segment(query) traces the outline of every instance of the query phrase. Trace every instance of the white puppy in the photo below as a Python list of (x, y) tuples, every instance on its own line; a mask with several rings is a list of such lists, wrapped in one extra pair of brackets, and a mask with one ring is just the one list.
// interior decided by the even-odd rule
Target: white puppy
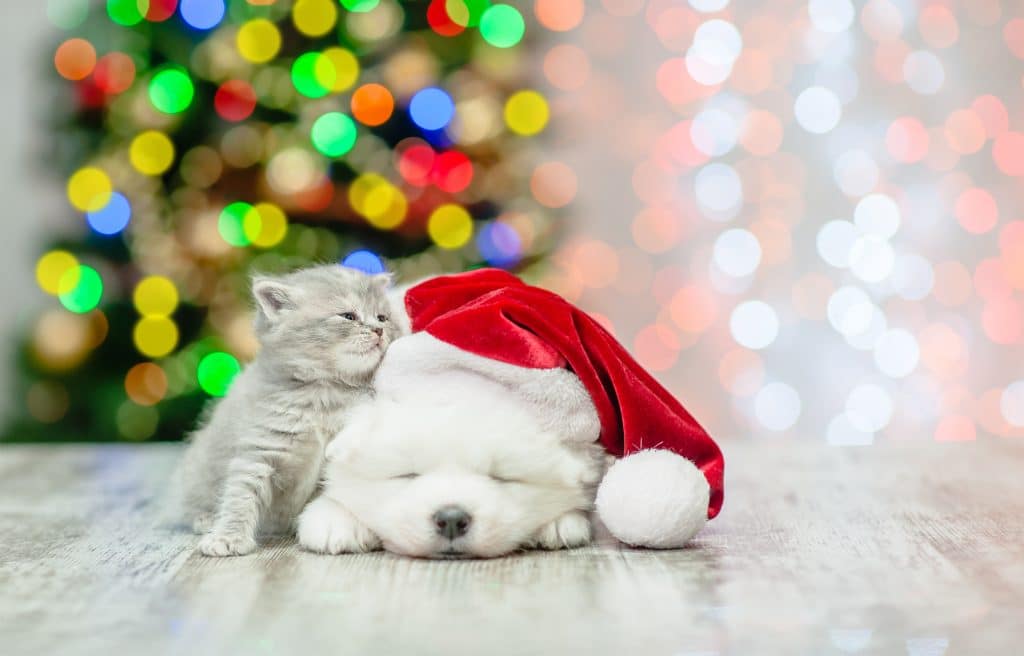
[[(564, 414), (555, 425), (529, 411), (522, 399), (544, 397), (544, 389), (503, 385), (477, 371), (447, 369), (414, 376), (389, 375), (388, 359), (407, 355), (417, 339), (396, 340), (378, 375), (378, 398), (354, 409), (349, 422), (328, 449), (323, 494), (309, 505), (299, 518), (298, 539), (306, 549), (322, 553), (361, 552), (380, 548), (410, 556), (434, 558), (498, 556), (523, 547), (562, 548), (585, 545), (591, 540), (590, 510), (597, 485), (605, 471), (606, 455), (596, 439), (598, 424), (594, 408), (587, 400), (582, 421)], [(563, 428), (568, 425), (583, 426), (583, 436), (576, 439)], [(582, 396), (586, 396), (574, 375), (560, 370), (551, 375), (571, 378)]]

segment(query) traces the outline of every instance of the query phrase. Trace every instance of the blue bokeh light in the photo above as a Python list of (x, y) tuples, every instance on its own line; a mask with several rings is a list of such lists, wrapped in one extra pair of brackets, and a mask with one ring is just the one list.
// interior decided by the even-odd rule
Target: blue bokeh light
[(368, 274), (375, 274), (384, 273), (386, 269), (383, 262), (379, 256), (368, 250), (362, 249), (351, 252), (343, 260), (341, 265), (362, 271)]
[(225, 5), (224, 0), (181, 0), (179, 10), (182, 17), (187, 24), (196, 29), (203, 30), (209, 30), (221, 22), (225, 14)]
[(106, 206), (98, 210), (87, 213), (86, 218), (88, 224), (95, 232), (105, 235), (113, 235), (119, 233), (128, 225), (131, 215), (131, 209), (130, 204), (126, 197), (117, 192), (113, 192)]
[(410, 116), (417, 126), (425, 130), (439, 130), (447, 126), (454, 116), (455, 106), (451, 98), (444, 90), (434, 87), (428, 87), (419, 91), (412, 97), (408, 109)]
[(517, 232), (507, 224), (496, 221), (484, 226), (477, 234), (476, 243), (481, 256), (489, 263), (494, 266), (506, 268), (518, 263), (521, 258), (522, 248), (521, 240)]

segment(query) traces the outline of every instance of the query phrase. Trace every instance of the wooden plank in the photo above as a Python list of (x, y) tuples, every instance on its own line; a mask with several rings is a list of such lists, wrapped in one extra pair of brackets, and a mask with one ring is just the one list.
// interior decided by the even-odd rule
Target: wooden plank
[(1024, 632), (1024, 442), (981, 441), (967, 444), (901, 443), (841, 449), (811, 442), (726, 443), (728, 475), (726, 509), (688, 549), (661, 552), (623, 549), (604, 533), (595, 546), (563, 553), (532, 552), (489, 561), (424, 562), (383, 554), (331, 557), (302, 553), (290, 539), (270, 543), (250, 558), (208, 559), (194, 553), (195, 538), (167, 520), (164, 508), (179, 446), (125, 446), (7, 447), (0, 450), (0, 630), (4, 654), (60, 653), (233, 654), (349, 653), (496, 654), (957, 654), (1014, 653)]

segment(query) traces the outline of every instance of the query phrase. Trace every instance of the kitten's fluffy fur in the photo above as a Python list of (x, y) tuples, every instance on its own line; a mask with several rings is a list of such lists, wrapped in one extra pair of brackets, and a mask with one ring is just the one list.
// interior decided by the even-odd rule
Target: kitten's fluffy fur
[(199, 545), (200, 552), (212, 556), (244, 555), (255, 550), (258, 532), (291, 532), (296, 517), (316, 490), (326, 445), (342, 427), (347, 410), (370, 393), (371, 378), (390, 342), (401, 333), (401, 324), (392, 320), (387, 295), (389, 280), (387, 275), (371, 276), (333, 264), (301, 270), (278, 278), (256, 277), (251, 288), (258, 308), (254, 327), (262, 348), (256, 358), (235, 380), (229, 394), (215, 406), (208, 422), (193, 435), (182, 466), (185, 510), (196, 532), (206, 533)]

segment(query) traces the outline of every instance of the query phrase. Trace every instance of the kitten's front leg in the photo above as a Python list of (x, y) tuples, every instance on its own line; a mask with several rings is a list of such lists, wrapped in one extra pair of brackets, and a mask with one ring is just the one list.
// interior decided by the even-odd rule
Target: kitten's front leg
[(309, 551), (328, 554), (357, 553), (381, 549), (381, 542), (379, 537), (336, 501), (324, 494), (311, 501), (299, 516), (297, 534), (300, 545)]
[(212, 527), (199, 543), (199, 551), (208, 556), (226, 556), (247, 555), (256, 549), (256, 535), (261, 519), (271, 502), (272, 491), (271, 480), (274, 469), (268, 462), (249, 456), (238, 456), (229, 463), (218, 510)]

